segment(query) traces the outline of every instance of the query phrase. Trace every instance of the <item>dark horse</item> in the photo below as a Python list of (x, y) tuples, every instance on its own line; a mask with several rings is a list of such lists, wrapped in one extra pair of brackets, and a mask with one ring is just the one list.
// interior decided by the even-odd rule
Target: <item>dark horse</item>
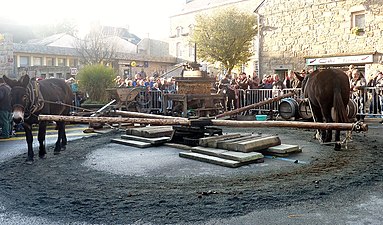
[[(25, 131), (28, 148), (28, 154), (26, 162), (30, 165), (33, 161), (34, 155), (32, 144), (33, 140), (32, 129), (32, 124), (39, 124), (38, 138), (39, 144), (39, 157), (44, 159), (46, 155), (45, 140), (47, 122), (38, 120), (38, 114), (57, 115), (69, 115), (70, 106), (72, 103), (73, 95), (70, 88), (63, 79), (57, 79), (53, 78), (39, 81), (35, 81), (34, 79), (30, 79), (28, 75), (24, 75), (18, 80), (12, 80), (5, 76), (3, 77), (5, 82), (11, 87), (11, 100), (13, 121), (17, 124), (21, 123)], [(58, 138), (55, 145), (54, 154), (59, 154), (61, 150), (65, 149), (67, 142), (65, 130), (65, 122), (57, 122)]]
[[(309, 100), (314, 118), (318, 122), (324, 122), (328, 123), (332, 122), (341, 123), (348, 122), (347, 111), (346, 109), (349, 101), (350, 91), (350, 85), (348, 77), (342, 70), (336, 69), (326, 69), (322, 70), (317, 70), (306, 76), (302, 81), (302, 89), (305, 98)], [(321, 137), (323, 142), (331, 142), (332, 136), (332, 130), (321, 130)], [(340, 150), (341, 146), (340, 142), (340, 131), (337, 129), (335, 136), (335, 150)]]

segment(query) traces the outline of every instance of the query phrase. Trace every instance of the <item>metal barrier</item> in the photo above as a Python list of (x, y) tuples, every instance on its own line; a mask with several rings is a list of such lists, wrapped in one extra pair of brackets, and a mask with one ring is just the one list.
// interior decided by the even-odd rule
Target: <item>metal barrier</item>
[[(379, 117), (383, 115), (383, 87), (378, 88), (372, 87), (366, 87), (361, 90), (354, 92), (349, 96), (357, 103), (358, 107), (357, 115), (361, 116)], [(292, 91), (298, 93), (291, 98), (298, 100), (303, 98), (303, 94), (301, 88), (296, 89), (258, 89), (238, 90), (236, 105), (239, 108), (270, 99), (279, 95), (285, 94)], [(165, 110), (166, 104), (163, 104), (163, 94), (168, 91), (160, 91), (152, 90), (150, 91), (141, 93), (142, 99), (142, 103), (141, 105), (147, 113), (153, 113), (162, 114)], [(281, 101), (270, 103), (257, 108), (253, 110), (260, 114), (273, 112), (278, 113)], [(243, 114), (249, 114), (253, 113), (249, 111)]]
[[(284, 90), (278, 89), (252, 89), (244, 90), (244, 95), (243, 99), (245, 99), (245, 104), (241, 107), (253, 104), (270, 99), (283, 94), (293, 91), (297, 92), (297, 95), (296, 95), (292, 97), (298, 99), (302, 98), (302, 92), (300, 88), (298, 89), (282, 89)], [(276, 102), (275, 102), (264, 105), (253, 110), (258, 111), (258, 115), (259, 114), (267, 112), (278, 112), (279, 108), (280, 101)]]
[(152, 90), (148, 91), (145, 90), (140, 92), (139, 97), (137, 100), (142, 112), (159, 114), (163, 112), (163, 91), (156, 90)]
[(352, 92), (351, 97), (357, 104), (358, 108), (357, 113), (357, 115), (363, 116), (376, 117), (381, 117), (383, 114), (382, 109), (383, 111), (383, 87), (365, 87), (360, 90)]

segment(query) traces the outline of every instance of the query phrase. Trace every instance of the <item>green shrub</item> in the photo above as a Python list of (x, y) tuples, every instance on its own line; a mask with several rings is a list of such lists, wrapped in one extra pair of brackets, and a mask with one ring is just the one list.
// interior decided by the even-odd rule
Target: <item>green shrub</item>
[(109, 100), (109, 96), (106, 89), (113, 86), (113, 80), (116, 76), (114, 69), (100, 64), (96, 65), (88, 65), (81, 69), (78, 74), (77, 78), (79, 85), (80, 90), (87, 94), (88, 98), (87, 102), (98, 103), (107, 103)]

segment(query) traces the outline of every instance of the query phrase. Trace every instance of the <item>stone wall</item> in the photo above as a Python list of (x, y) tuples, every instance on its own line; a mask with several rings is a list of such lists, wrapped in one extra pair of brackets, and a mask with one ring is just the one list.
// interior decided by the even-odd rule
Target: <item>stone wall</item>
[(13, 47), (13, 40), (11, 35), (5, 34), (1, 34), (0, 32), (0, 76), (1, 78), (4, 74), (5, 75), (9, 77), (15, 77), (14, 68)]
[[(297, 70), (305, 69), (305, 57), (320, 57), (365, 54), (377, 52), (383, 53), (383, 6), (381, 0), (291, 0), (266, 0), (259, 10), (261, 25), (261, 35), (260, 68), (262, 74), (266, 74), (273, 73), (276, 68), (287, 67)], [(351, 12), (359, 7), (366, 9), (365, 22), (366, 25), (364, 34), (360, 35), (351, 34), (351, 29), (352, 19)], [(378, 58), (377, 62), (365, 66), (372, 70), (380, 69), (383, 70)]]

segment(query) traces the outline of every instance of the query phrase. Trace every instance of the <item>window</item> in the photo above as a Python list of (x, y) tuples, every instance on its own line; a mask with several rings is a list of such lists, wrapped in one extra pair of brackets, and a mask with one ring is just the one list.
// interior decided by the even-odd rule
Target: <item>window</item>
[(194, 43), (190, 43), (189, 46), (189, 57), (193, 57), (194, 59), (195, 51), (195, 44)]
[(64, 58), (58, 58), (58, 66), (66, 66), (66, 59)]
[(189, 35), (191, 35), (192, 37), (194, 30), (194, 25), (190, 24), (189, 27)]
[(179, 41), (176, 45), (176, 55), (177, 57), (181, 57), (182, 55), (181, 44)]
[(72, 67), (77, 67), (78, 65), (78, 59), (76, 59), (70, 58), (69, 61), (69, 66)]
[(34, 57), (33, 60), (33, 65), (36, 66), (41, 66), (42, 64), (42, 58), (40, 57)]
[(356, 12), (353, 12), (352, 15), (352, 28), (357, 27), (363, 29), (365, 28), (365, 11), (360, 11)]
[(181, 27), (177, 27), (176, 30), (177, 33), (176, 36), (179, 37), (181, 36), (183, 28)]
[(24, 67), (29, 66), (29, 57), (27, 56), (20, 56), (20, 67)]
[(54, 61), (55, 63), (54, 58), (48, 57), (47, 57), (46, 60), (46, 66), (53, 66), (55, 65)]

